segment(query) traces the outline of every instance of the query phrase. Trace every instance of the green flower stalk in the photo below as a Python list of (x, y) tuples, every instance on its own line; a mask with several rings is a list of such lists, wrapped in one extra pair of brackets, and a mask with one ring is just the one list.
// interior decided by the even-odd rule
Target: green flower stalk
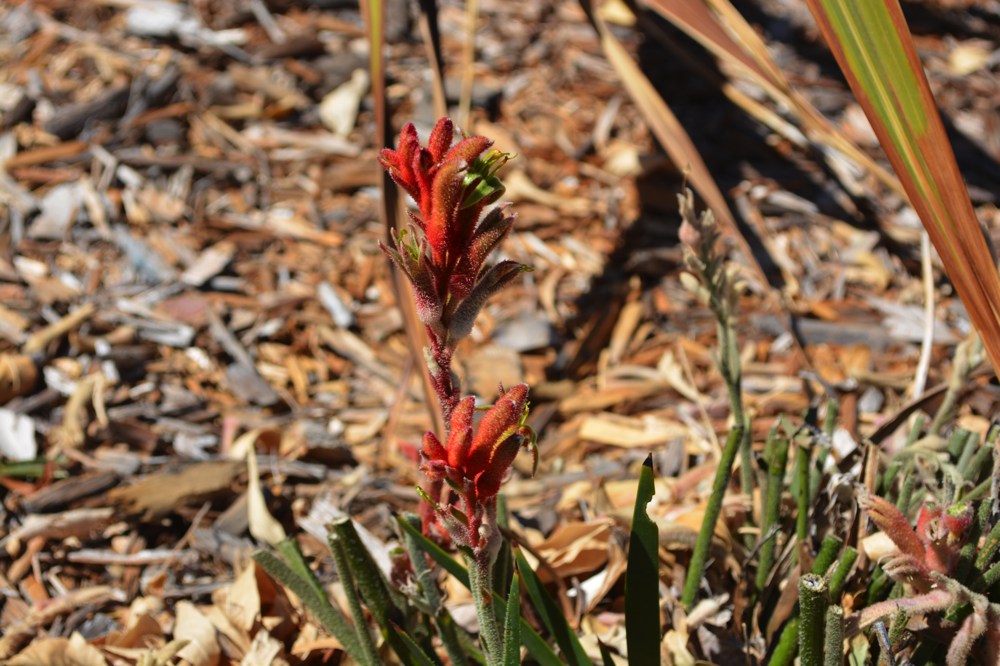
[(716, 318), (719, 350), (716, 362), (727, 388), (734, 425), (725, 443), (713, 483), (713, 490), (692, 556), (681, 601), (690, 610), (694, 604), (707, 561), (711, 538), (721, 513), (722, 503), (737, 453), (741, 453), (741, 491), (749, 496), (753, 490), (753, 471), (751, 463), (749, 422), (743, 410), (740, 360), (735, 327), (738, 294), (741, 288), (735, 267), (728, 265), (717, 247), (720, 235), (711, 212), (706, 210), (699, 218), (694, 211), (693, 193), (689, 190), (678, 197), (682, 223), (679, 234), (684, 247), (685, 263), (689, 271), (681, 275), (682, 284), (714, 312)]
[(382, 150), (378, 161), (418, 205), (419, 213), (411, 213), (411, 227), (393, 236), (393, 243), (381, 248), (411, 282), (418, 317), (425, 326), (429, 344), (425, 352), (431, 380), (447, 429), (445, 433), (426, 432), (420, 454), (420, 468), (427, 480), (421, 513), (425, 533), (442, 541), (450, 539), (466, 556), (488, 666), (502, 663), (505, 647), (493, 606), (492, 571), (503, 540), (497, 522), (497, 497), (503, 480), (521, 448), (531, 448), (537, 467), (537, 453), (533, 431), (525, 424), (528, 411), (528, 385), (522, 384), (501, 391), (498, 399), (475, 426), (475, 397), (461, 397), (460, 385), (450, 366), (458, 342), (469, 335), (476, 317), (489, 298), (529, 268), (508, 259), (490, 266), (486, 261), (511, 230), (515, 217), (508, 207), (486, 208), (497, 202), (505, 190), (497, 175), (511, 155), (490, 149), (493, 141), (481, 136), (464, 137), (456, 143), (453, 123), (445, 117), (436, 124), (426, 147), (420, 145), (415, 127), (410, 123), (402, 129), (397, 150)]

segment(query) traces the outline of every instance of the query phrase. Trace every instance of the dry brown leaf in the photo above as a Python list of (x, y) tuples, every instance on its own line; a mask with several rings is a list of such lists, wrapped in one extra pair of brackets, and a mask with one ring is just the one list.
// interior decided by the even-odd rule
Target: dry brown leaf
[(30, 356), (17, 354), (6, 354), (0, 354), (0, 405), (4, 404), (14, 398), (31, 392), (37, 385), (39, 373), (36, 364)]
[(539, 577), (548, 582), (552, 571), (565, 578), (593, 572), (608, 562), (609, 556), (609, 544), (612, 534), (613, 521), (601, 520), (587, 523), (578, 522), (563, 524), (547, 539), (536, 547), (537, 552), (547, 561), (551, 568), (545, 567), (539, 569)]
[(179, 472), (166, 472), (149, 475), (141, 479), (134, 485), (110, 491), (108, 496), (112, 501), (124, 504), (132, 511), (143, 512), (147, 519), (164, 515), (180, 506), (196, 503), (228, 488), (243, 466), (242, 462), (226, 461), (211, 461), (192, 465)]
[(150, 648), (153, 642), (163, 638), (163, 632), (158, 622), (150, 614), (143, 614), (133, 618), (128, 627), (121, 631), (111, 631), (105, 639), (105, 645), (124, 648)]
[(282, 643), (270, 636), (268, 632), (261, 628), (254, 636), (249, 650), (240, 662), (240, 666), (287, 666), (289, 662), (280, 656), (284, 652)]
[(173, 634), (175, 639), (191, 641), (177, 654), (195, 666), (213, 666), (219, 663), (220, 649), (217, 639), (215, 630), (208, 618), (189, 601), (179, 601), (176, 606), (176, 617)]
[(6, 663), (11, 666), (107, 666), (107, 662), (99, 649), (91, 645), (78, 633), (73, 633), (69, 639), (63, 638), (44, 638), (34, 641), (24, 650)]
[(257, 569), (256, 564), (251, 564), (242, 571), (227, 589), (226, 599), (223, 607), (225, 614), (232, 622), (236, 626), (248, 635), (261, 613), (261, 601), (257, 583)]
[(254, 538), (274, 546), (287, 537), (280, 523), (272, 517), (267, 508), (260, 483), (255, 444), (251, 443), (246, 455), (248, 474), (247, 507), (248, 513), (249, 531)]
[(659, 446), (672, 439), (679, 437), (687, 437), (689, 433), (688, 427), (681, 423), (649, 415), (642, 418), (635, 418), (603, 413), (586, 418), (581, 425), (578, 434), (581, 439), (626, 448), (645, 448)]

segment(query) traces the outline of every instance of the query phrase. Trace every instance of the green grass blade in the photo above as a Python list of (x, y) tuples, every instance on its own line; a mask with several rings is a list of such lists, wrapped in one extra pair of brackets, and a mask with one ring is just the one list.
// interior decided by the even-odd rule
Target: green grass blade
[(508, 595), (504, 629), (504, 649), (503, 662), (505, 666), (520, 666), (520, 589), (519, 576), (515, 573), (511, 580), (511, 587)]
[(519, 549), (515, 549), (515, 554), (517, 569), (524, 581), (526, 589), (536, 611), (541, 618), (546, 628), (555, 640), (562, 653), (563, 657), (570, 666), (590, 666), (591, 662), (572, 628), (564, 616), (558, 604), (545, 589), (537, 574), (531, 567)]
[[(659, 648), (661, 637), (659, 598), (659, 556), (658, 529), (645, 511), (654, 494), (654, 475), (651, 453), (644, 462), (641, 468), (631, 530), (625, 584), (625, 616), (628, 654), (630, 666), (660, 666)], [(689, 572), (690, 576), (701, 572)]]

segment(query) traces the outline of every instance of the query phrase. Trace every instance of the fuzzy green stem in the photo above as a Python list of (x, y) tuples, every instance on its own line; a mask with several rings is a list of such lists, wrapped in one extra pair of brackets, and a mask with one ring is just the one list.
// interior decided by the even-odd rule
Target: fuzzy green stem
[(814, 574), (805, 574), (799, 581), (799, 597), (800, 611), (799, 634), (799, 653), (801, 666), (822, 666), (824, 658), (824, 635), (826, 616), (826, 612), (828, 605), (828, 586), (824, 577)]
[(1000, 522), (998, 522), (991, 530), (978, 554), (975, 564), (976, 569), (983, 571), (989, 565), (1000, 546)]
[(899, 609), (893, 616), (891, 622), (889, 630), (889, 645), (895, 645), (903, 636), (909, 621), (909, 616), (903, 609)]
[(913, 461), (910, 460), (905, 463), (904, 472), (902, 476), (903, 480), (896, 502), (896, 506), (905, 515), (908, 511), (916, 486), (917, 475), (912, 473)]
[(887, 591), (893, 583), (881, 567), (877, 567), (871, 575), (870, 580), (865, 598), (865, 605), (871, 605), (885, 598)]
[(738, 449), (743, 437), (743, 428), (739, 425), (730, 432), (723, 449), (713, 483), (712, 490), (688, 569), (681, 601), (685, 608), (690, 610), (693, 606), (706, 568), (710, 548), (716, 525), (721, 514), (724, 496), (729, 482)]
[(947, 451), (950, 457), (953, 461), (957, 461), (965, 447), (969, 436), (973, 434), (969, 431), (960, 427), (956, 427), (951, 434), (947, 443)]
[(480, 635), (487, 666), (503, 666), (504, 647), (502, 637), (496, 615), (493, 596), (490, 587), (492, 580), (492, 565), (490, 555), (487, 548), (480, 548), (473, 557), (466, 556), (473, 600), (475, 605), (480, 627)]
[[(760, 539), (763, 540), (779, 522), (781, 497), (784, 489), (784, 477), (790, 444), (789, 439), (779, 436), (777, 424), (769, 431), (766, 447), (766, 454), (768, 471), (764, 514), (760, 530)], [(756, 579), (757, 590), (762, 590), (773, 565), (777, 538), (770, 538), (760, 544), (760, 556)]]
[(973, 481), (965, 475), (968, 468), (973, 457), (979, 448), (979, 438), (976, 432), (968, 432), (963, 441), (963, 445), (960, 456), (958, 458), (956, 465), (962, 478), (968, 481)]
[(800, 621), (797, 615), (789, 620), (780, 634), (777, 644), (772, 653), (771, 658), (767, 663), (771, 666), (789, 666), (793, 664), (798, 651), (798, 634)]
[(974, 583), (972, 587), (975, 591), (980, 592), (987, 590), (999, 581), (1000, 581), (1000, 563), (997, 563), (992, 566), (982, 575), (981, 580)]
[(904, 445), (904, 449), (913, 445), (919, 438), (926, 421), (925, 413), (919, 412), (912, 418), (912, 426), (909, 432), (908, 432), (906, 441)]
[(960, 472), (963, 478), (972, 483), (978, 482), (986, 465), (992, 458), (992, 444), (987, 442), (977, 448), (974, 454), (968, 464), (960, 468)]
[(844, 613), (841, 605), (832, 605), (826, 610), (825, 625), (824, 666), (842, 666), (843, 662), (844, 620)]

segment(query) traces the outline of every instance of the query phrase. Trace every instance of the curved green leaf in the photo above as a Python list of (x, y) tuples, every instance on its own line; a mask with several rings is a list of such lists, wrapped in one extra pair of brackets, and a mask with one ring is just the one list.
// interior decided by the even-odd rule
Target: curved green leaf
[[(625, 582), (625, 606), (626, 638), (630, 666), (660, 666), (659, 646), (661, 637), (659, 597), (659, 573), (658, 528), (646, 513), (646, 507), (654, 495), (654, 474), (651, 453), (644, 462), (641, 468), (630, 536), (627, 568)], [(688, 575), (700, 575), (696, 570)]]
[(518, 571), (523, 578), (526, 589), (531, 599), (535, 610), (542, 620), (546, 628), (553, 637), (558, 645), (566, 662), (572, 666), (590, 666), (591, 662), (572, 628), (564, 616), (558, 604), (545, 589), (541, 581), (519, 549), (515, 549), (515, 556)]
[(511, 585), (507, 601), (507, 607), (505, 615), (504, 638), (504, 644), (505, 648), (503, 658), (504, 666), (520, 666), (520, 589), (519, 576), (514, 574), (511, 580)]

